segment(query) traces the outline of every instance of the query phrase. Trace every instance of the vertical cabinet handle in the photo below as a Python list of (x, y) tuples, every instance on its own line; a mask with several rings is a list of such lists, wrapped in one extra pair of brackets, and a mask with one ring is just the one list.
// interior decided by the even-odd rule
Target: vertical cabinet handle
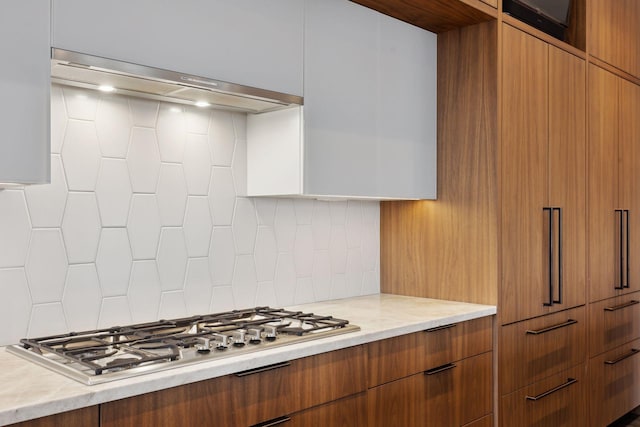
[(626, 229), (626, 249), (625, 254), (626, 252), (625, 267), (626, 265), (625, 271), (626, 275), (625, 279), (622, 283), (623, 288), (630, 288), (629, 281), (630, 261), (630, 229), (629, 212), (628, 208), (627, 210), (623, 210), (623, 215), (626, 214), (626, 223), (625, 221)]
[(629, 209), (615, 209), (616, 219), (618, 226), (618, 283), (614, 285), (615, 289), (620, 290), (625, 289), (630, 287), (629, 282), (629, 271), (630, 267), (629, 263), (630, 247), (629, 240), (630, 242)]
[[(549, 228), (548, 235), (548, 262), (549, 266), (548, 275), (548, 301), (543, 303), (544, 306), (552, 306), (555, 304), (562, 304), (563, 284), (563, 251), (562, 234), (563, 228), (562, 209), (559, 207), (543, 207), (543, 211), (548, 213)], [(554, 293), (554, 278), (555, 274), (556, 256), (557, 258), (558, 274), (557, 278), (558, 286), (558, 298), (556, 299)], [(557, 228), (557, 251), (556, 249), (555, 240), (556, 235), (554, 223), (556, 212), (558, 217)]]

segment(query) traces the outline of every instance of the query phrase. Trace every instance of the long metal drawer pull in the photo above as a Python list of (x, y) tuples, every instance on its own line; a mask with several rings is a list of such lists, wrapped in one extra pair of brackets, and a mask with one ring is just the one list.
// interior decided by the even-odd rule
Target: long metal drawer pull
[(424, 330), (424, 332), (434, 332), (438, 331), (452, 328), (458, 325), (455, 323), (451, 324), (449, 324), (432, 328)]
[(608, 360), (604, 362), (605, 364), (609, 365), (613, 365), (618, 363), (625, 359), (626, 359), (640, 352), (640, 350), (638, 349), (630, 349), (632, 350), (628, 353), (613, 360)]
[(573, 319), (568, 319), (566, 322), (541, 329), (537, 330), (528, 330), (527, 329), (526, 334), (537, 335), (552, 331), (561, 328), (569, 326), (578, 323), (578, 321)]
[(615, 311), (629, 307), (639, 304), (640, 304), (640, 301), (636, 300), (629, 301), (629, 302), (611, 307), (606, 307), (605, 306), (604, 311)]
[(449, 363), (444, 365), (424, 371), (425, 376), (426, 375), (432, 375), (437, 374), (454, 368), (457, 366), (453, 363)]
[(526, 396), (526, 400), (536, 401), (541, 399), (552, 394), (573, 384), (577, 382), (579, 380), (572, 378), (567, 378), (567, 381), (564, 383), (551, 389), (536, 396)]
[(270, 427), (286, 423), (287, 422), (291, 421), (291, 418), (287, 416), (283, 416), (271, 420), (253, 425), (252, 427)]
[(290, 366), (292, 362), (283, 362), (271, 365), (269, 365), (249, 370), (240, 372), (235, 374), (236, 377), (242, 377), (250, 375), (268, 371), (286, 367)]

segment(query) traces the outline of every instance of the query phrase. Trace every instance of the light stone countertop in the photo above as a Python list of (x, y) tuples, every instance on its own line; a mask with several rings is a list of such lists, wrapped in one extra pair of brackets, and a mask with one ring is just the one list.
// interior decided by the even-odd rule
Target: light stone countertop
[(388, 338), (448, 324), (496, 314), (496, 307), (448, 301), (383, 294), (320, 302), (286, 308), (343, 318), (361, 327), (360, 331), (261, 351), (253, 353), (225, 358), (91, 386), (84, 385), (5, 351), (0, 351), (0, 426), (62, 412), (221, 376), (259, 367)]

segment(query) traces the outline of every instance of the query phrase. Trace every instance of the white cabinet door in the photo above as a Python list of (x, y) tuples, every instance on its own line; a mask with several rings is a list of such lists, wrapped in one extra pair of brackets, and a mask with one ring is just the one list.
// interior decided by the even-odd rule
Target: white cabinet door
[(178, 1), (157, 0), (53, 0), (53, 46), (64, 49), (217, 79), (302, 96), (303, 15), (304, 3), (299, 0), (185, 0)]
[(0, 105), (0, 183), (16, 183), (25, 184), (49, 182), (50, 178), (50, 25), (50, 0), (1, 0), (0, 5), (0, 55), (2, 62), (0, 69), (0, 91), (2, 98)]

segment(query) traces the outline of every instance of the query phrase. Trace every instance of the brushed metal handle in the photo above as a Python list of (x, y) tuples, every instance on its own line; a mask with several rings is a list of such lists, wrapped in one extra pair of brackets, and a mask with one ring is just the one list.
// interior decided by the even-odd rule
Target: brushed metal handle
[(283, 362), (275, 364), (265, 366), (253, 369), (240, 372), (235, 374), (236, 377), (242, 377), (255, 374), (286, 367), (290, 366), (292, 362), (285, 361), (287, 362)]
[(536, 330), (528, 330), (527, 329), (526, 334), (537, 335), (552, 331), (561, 328), (569, 326), (578, 323), (578, 321), (573, 319), (569, 319), (565, 322), (560, 324), (550, 326), (542, 329)]
[(424, 330), (424, 332), (430, 333), (428, 332), (434, 332), (438, 331), (452, 328), (458, 325), (455, 323), (452, 324), (449, 324), (436, 327)]
[(634, 349), (632, 348), (630, 352), (613, 360), (608, 360), (604, 362), (605, 364), (609, 365), (613, 365), (618, 363), (625, 359), (626, 359), (640, 352), (640, 350), (638, 349)]
[(250, 427), (270, 427), (286, 423), (292, 420), (289, 416), (283, 416), (268, 421), (256, 424)]
[(632, 301), (611, 307), (606, 307), (605, 306), (604, 311), (615, 311), (629, 307), (639, 304), (640, 304), (640, 301), (636, 300), (630, 300)]
[(424, 371), (425, 376), (426, 375), (434, 375), (443, 372), (447, 371), (456, 367), (457, 366), (453, 363), (449, 363), (444, 365)]
[(554, 393), (571, 385), (576, 383), (579, 380), (572, 378), (567, 378), (566, 382), (547, 391), (535, 396), (526, 396), (526, 400), (535, 401), (539, 400)]

